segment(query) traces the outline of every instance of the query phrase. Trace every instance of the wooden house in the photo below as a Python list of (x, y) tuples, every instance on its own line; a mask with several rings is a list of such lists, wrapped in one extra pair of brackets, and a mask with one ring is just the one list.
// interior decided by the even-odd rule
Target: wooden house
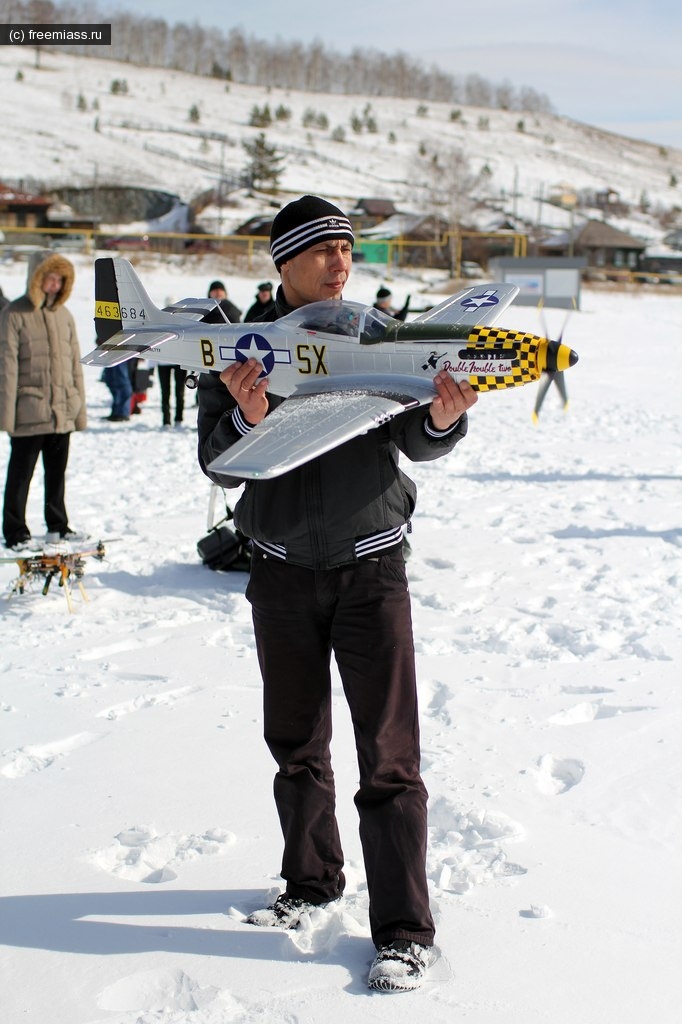
[(639, 269), (639, 263), (646, 246), (645, 242), (602, 221), (590, 220), (571, 230), (547, 237), (539, 241), (537, 246), (538, 254), (548, 256), (585, 257), (588, 268), (630, 270), (634, 271)]

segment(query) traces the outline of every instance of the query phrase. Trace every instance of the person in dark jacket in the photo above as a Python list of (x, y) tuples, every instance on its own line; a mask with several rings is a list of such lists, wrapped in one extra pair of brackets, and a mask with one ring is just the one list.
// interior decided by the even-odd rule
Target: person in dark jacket
[(268, 314), (275, 309), (275, 301), (273, 297), (273, 284), (269, 281), (259, 283), (257, 291), (256, 300), (249, 308), (244, 318), (244, 323), (249, 322), (266, 319)]
[(392, 294), (390, 290), (382, 285), (378, 290), (375, 298), (374, 307), (386, 313), (395, 319), (405, 322), (409, 309), (411, 295), (407, 295), (405, 303), (401, 309), (395, 310), (392, 306)]
[[(331, 721), (330, 657), (334, 651), (353, 722), (361, 780), (356, 796), (370, 904), (370, 926), (377, 953), (367, 981), (372, 989), (397, 991), (418, 987), (425, 973), (434, 936), (425, 869), (427, 833), (427, 793), (421, 777), (414, 650), (409, 595), (402, 549), (402, 532), (415, 507), (416, 487), (398, 467), (399, 451), (415, 462), (435, 459), (449, 452), (467, 433), (466, 409), (477, 400), (474, 390), (441, 371), (434, 378), (436, 396), (429, 407), (410, 410), (294, 470), (269, 480), (246, 480), (208, 473), (207, 465), (247, 433), (284, 399), (269, 392), (262, 364), (251, 357), (218, 373), (200, 375), (199, 386), (199, 461), (205, 473), (222, 486), (246, 485), (235, 510), (235, 525), (252, 540), (252, 563), (246, 598), (251, 602), (258, 658), (264, 685), (264, 728), (266, 741), (278, 767), (273, 791), (285, 841), (281, 873), (287, 888), (270, 907), (250, 913), (247, 923), (294, 929), (311, 909), (338, 900), (344, 891), (343, 855), (335, 813), (335, 794), (330, 755)], [(316, 196), (305, 196), (285, 206), (272, 221), (271, 254), (281, 278), (274, 310), (264, 318), (273, 321), (312, 301), (341, 299), (351, 268), (353, 235), (349, 220), (336, 206)]]
[(223, 312), (231, 323), (239, 323), (241, 320), (241, 311), (228, 297), (226, 288), (223, 282), (219, 280), (214, 280), (209, 286), (208, 293), (208, 297), (218, 301), (220, 309), (215, 309), (203, 317), (204, 322), (215, 323), (224, 322)]

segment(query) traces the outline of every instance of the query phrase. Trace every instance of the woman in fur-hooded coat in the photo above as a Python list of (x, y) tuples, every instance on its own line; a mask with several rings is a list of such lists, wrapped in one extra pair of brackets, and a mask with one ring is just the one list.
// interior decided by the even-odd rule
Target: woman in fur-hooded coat
[(70, 433), (86, 428), (86, 404), (79, 345), (74, 319), (65, 304), (72, 291), (75, 275), (73, 264), (61, 254), (43, 251), (34, 254), (29, 265), (27, 293), (9, 304), (0, 314), (0, 430), (10, 433), (11, 447), (3, 509), (3, 531), (7, 547), (30, 539), (25, 517), (29, 487), (38, 457), (42, 454), (45, 477), (45, 516), (48, 532), (56, 532), (63, 536), (69, 532), (64, 499), (64, 485)]
[[(27, 293), (4, 308), (0, 316), (0, 429), (14, 436), (68, 433), (86, 428), (86, 405), (79, 345), (73, 317), (65, 306), (73, 287), (75, 275), (73, 264), (60, 253), (35, 253), (30, 266)], [(62, 288), (49, 306), (42, 288), (43, 280), (48, 273), (58, 273), (63, 279)]]

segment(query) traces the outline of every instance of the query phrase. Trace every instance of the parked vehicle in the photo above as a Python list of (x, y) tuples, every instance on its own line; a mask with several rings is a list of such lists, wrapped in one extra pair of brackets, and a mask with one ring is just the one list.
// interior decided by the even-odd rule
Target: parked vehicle
[(187, 253), (200, 253), (219, 252), (219, 247), (215, 241), (207, 238), (194, 238), (186, 241), (184, 251)]
[(480, 279), (486, 277), (482, 268), (477, 262), (471, 261), (462, 261), (460, 269), (462, 278)]
[(49, 248), (56, 251), (75, 252), (85, 252), (88, 246), (88, 239), (86, 235), (82, 234), (65, 234), (52, 237), (49, 242)]

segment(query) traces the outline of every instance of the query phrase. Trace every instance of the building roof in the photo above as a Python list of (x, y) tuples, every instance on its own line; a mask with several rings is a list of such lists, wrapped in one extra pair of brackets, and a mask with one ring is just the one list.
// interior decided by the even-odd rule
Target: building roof
[(579, 231), (575, 241), (582, 247), (591, 248), (601, 247), (606, 248), (618, 248), (645, 249), (646, 243), (641, 240), (618, 229), (612, 227), (606, 223), (590, 219)]
[(44, 207), (51, 205), (52, 199), (46, 196), (33, 193), (22, 192), (0, 182), (0, 205), (14, 205)]
[(597, 248), (642, 250), (646, 249), (646, 243), (639, 239), (611, 226), (605, 222), (594, 220), (589, 220), (584, 225), (579, 225), (573, 230), (554, 235), (544, 240), (541, 246), (545, 249), (562, 249), (572, 242), (575, 249), (592, 249)]
[(389, 240), (395, 238), (418, 240), (428, 239), (433, 240), (447, 232), (448, 228), (447, 222), (430, 214), (413, 214), (406, 213), (394, 215), (369, 228), (364, 229), (359, 232), (361, 238), (369, 240)]

